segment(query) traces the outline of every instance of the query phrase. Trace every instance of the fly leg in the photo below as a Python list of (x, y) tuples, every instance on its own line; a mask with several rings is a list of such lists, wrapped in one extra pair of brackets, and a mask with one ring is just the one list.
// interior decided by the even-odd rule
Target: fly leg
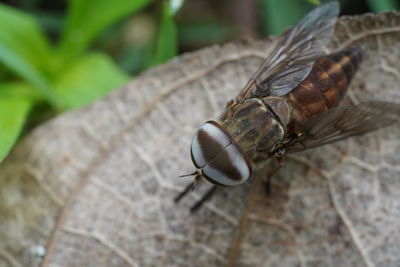
[(193, 213), (197, 211), (204, 203), (210, 199), (216, 190), (217, 188), (216, 186), (212, 186), (202, 197), (202, 198), (193, 205), (190, 209), (191, 212)]
[(268, 197), (269, 196), (271, 195), (271, 182), (272, 178), (279, 170), (283, 165), (283, 158), (279, 158), (277, 159), (278, 165), (275, 167), (269, 172), (267, 174), (265, 182), (265, 191)]
[(272, 178), (279, 170), (283, 165), (284, 161), (285, 150), (281, 148), (280, 148), (276, 150), (273, 156), (278, 164), (277, 166), (267, 173), (265, 183), (265, 191), (268, 197), (269, 196), (271, 195), (271, 182)]
[(189, 183), (187, 187), (174, 198), (175, 203), (177, 203), (186, 195), (190, 192), (191, 192), (193, 187), (193, 183)]
[[(198, 210), (204, 203), (210, 199), (216, 190), (217, 188), (216, 186), (212, 186), (201, 198), (201, 199), (196, 202), (190, 209), (192, 213)], [(175, 203), (177, 203), (185, 196), (192, 191), (193, 191), (196, 185), (200, 180), (200, 176), (196, 176), (194, 181), (186, 186), (174, 199)]]
[(294, 133), (288, 137), (287, 141), (278, 148), (277, 148), (273, 154), (273, 156), (277, 161), (278, 165), (271, 170), (267, 175), (267, 177), (265, 181), (265, 187), (266, 193), (269, 197), (271, 194), (271, 181), (272, 177), (276, 174), (283, 165), (285, 153), (286, 153), (286, 148), (288, 148), (297, 141), (297, 138), (301, 135), (297, 133)]
[[(179, 202), (182, 198), (190, 192), (193, 191), (196, 186), (197, 182), (198, 184), (200, 180), (200, 176), (196, 175), (194, 181), (186, 186), (186, 187), (179, 195), (174, 198), (175, 203)], [(179, 177), (184, 177), (189, 176), (194, 174), (194, 173), (193, 174), (183, 175)]]

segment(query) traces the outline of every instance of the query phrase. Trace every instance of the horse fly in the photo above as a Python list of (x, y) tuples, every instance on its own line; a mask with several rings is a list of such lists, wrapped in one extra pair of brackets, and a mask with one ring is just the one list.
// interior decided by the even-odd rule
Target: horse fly
[(270, 158), (276, 159), (281, 167), (286, 153), (296, 152), (334, 142), (351, 136), (358, 135), (387, 126), (398, 120), (400, 116), (400, 104), (380, 101), (365, 102), (355, 105), (345, 105), (341, 103), (351, 80), (355, 73), (361, 60), (361, 48), (353, 47), (327, 55), (323, 53), (333, 33), (339, 11), (339, 2), (330, 2), (317, 7), (310, 12), (295, 26), (284, 35), (270, 54), (235, 98), (228, 103), (218, 122), (208, 121), (199, 127), (194, 135), (191, 146), (191, 157), (196, 170), (192, 173), (184, 176), (195, 175), (195, 180), (174, 200), (178, 201), (192, 189), (198, 180), (203, 178), (214, 185), (191, 209), (193, 211), (200, 207), (212, 194), (216, 187), (230, 187), (242, 184), (251, 177), (253, 172), (264, 168)]

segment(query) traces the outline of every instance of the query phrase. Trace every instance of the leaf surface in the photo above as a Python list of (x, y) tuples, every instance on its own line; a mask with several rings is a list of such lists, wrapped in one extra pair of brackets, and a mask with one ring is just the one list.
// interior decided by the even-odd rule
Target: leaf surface
[[(396, 125), (381, 131), (290, 156), (272, 182), (272, 196), (266, 196), (257, 180), (237, 188), (220, 190), (197, 214), (190, 214), (188, 210), (207, 188), (205, 183), (176, 206), (172, 200), (189, 181), (177, 176), (193, 170), (188, 148), (194, 131), (203, 121), (218, 117), (228, 100), (235, 96), (268, 53), (276, 40), (272, 38), (261, 42), (248, 44), (238, 43), (209, 48), (182, 56), (164, 65), (151, 69), (123, 87), (89, 106), (63, 115), (41, 127), (21, 142), (0, 168), (0, 214), (5, 218), (0, 226), (0, 262), (24, 266), (141, 266), (313, 266), (398, 266), (400, 239), (398, 213), (400, 184), (399, 173), (400, 127)], [(341, 18), (329, 51), (360, 44), (364, 52), (364, 59), (349, 91), (348, 98), (355, 102), (371, 99), (388, 100), (400, 103), (400, 49), (400, 13), (389, 12), (376, 15), (368, 15)]]

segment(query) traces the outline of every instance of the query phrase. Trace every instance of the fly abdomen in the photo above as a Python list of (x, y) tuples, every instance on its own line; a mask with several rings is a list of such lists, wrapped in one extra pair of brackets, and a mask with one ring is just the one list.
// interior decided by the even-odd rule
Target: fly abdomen
[[(358, 48), (351, 48), (353, 49), (344, 50), (327, 56), (320, 59), (315, 64), (320, 67), (322, 71), (326, 72), (334, 85), (336, 85), (331, 89), (335, 88), (339, 96), (339, 102), (343, 98), (352, 79), (358, 67), (361, 60), (361, 50)], [(328, 107), (331, 108), (331, 106)]]
[(345, 94), (348, 86), (358, 67), (359, 63), (361, 60), (361, 52), (359, 48), (353, 48), (351, 49), (345, 50), (319, 58), (314, 64), (310, 73), (303, 82), (302, 82), (286, 96), (289, 101), (290, 101), (294, 108), (294, 114), (297, 121), (300, 122), (312, 116), (323, 112), (331, 108), (338, 106)]

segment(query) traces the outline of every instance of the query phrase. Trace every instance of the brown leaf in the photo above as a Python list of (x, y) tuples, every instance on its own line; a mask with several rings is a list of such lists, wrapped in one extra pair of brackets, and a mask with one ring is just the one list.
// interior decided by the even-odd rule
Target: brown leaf
[[(381, 131), (291, 156), (272, 182), (272, 196), (266, 196), (257, 181), (234, 189), (222, 189), (196, 214), (189, 214), (189, 208), (208, 187), (203, 185), (175, 206), (173, 199), (190, 180), (176, 177), (192, 170), (188, 146), (195, 128), (207, 119), (214, 118), (223, 110), (225, 103), (237, 93), (270, 50), (274, 38), (261, 42), (249, 44), (239, 43), (216, 46), (183, 56), (145, 73), (127, 85), (87, 108), (65, 114), (39, 128), (21, 143), (1, 166), (0, 175), (0, 262), (1, 266), (154, 266), (396, 266), (400, 263), (399, 176), (400, 127), (394, 126)], [(341, 49), (355, 44), (360, 45), (365, 53), (363, 62), (350, 90), (349, 98), (356, 102), (372, 99), (388, 100), (400, 103), (400, 13), (391, 12), (377, 15), (367, 15), (341, 18), (329, 50)]]

